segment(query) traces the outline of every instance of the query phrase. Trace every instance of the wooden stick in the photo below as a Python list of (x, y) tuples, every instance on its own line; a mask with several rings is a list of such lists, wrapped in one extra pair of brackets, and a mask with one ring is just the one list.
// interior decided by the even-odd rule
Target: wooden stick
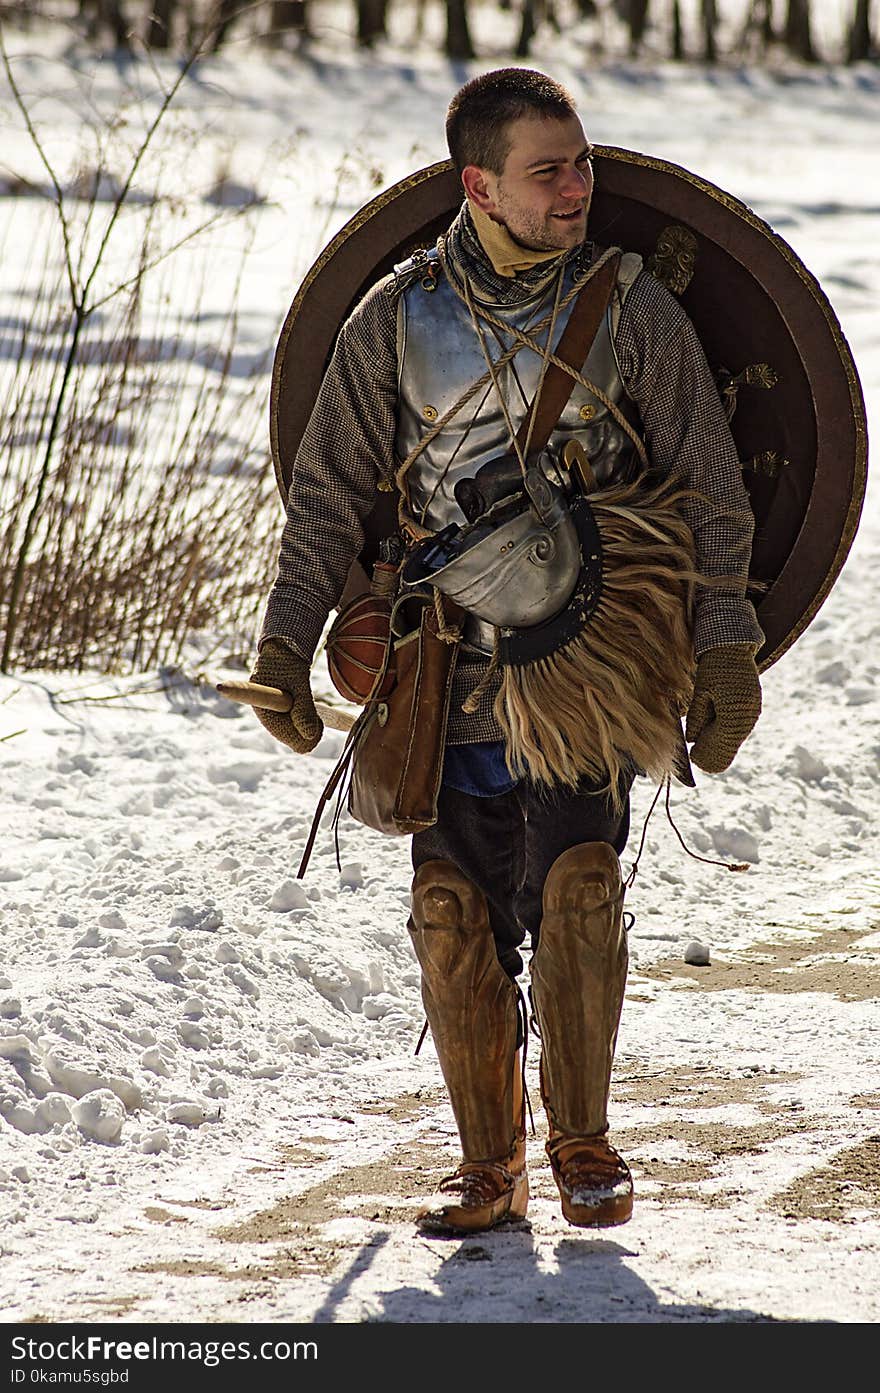
[(228, 699), (262, 709), (287, 714), (292, 708), (293, 700), (290, 694), (280, 689), (248, 681), (234, 681), (215, 684), (217, 691)]
[[(285, 714), (291, 710), (293, 703), (291, 695), (280, 689), (248, 681), (235, 681), (215, 684), (217, 691), (228, 699), (257, 708)], [(326, 727), (346, 733), (352, 728), (356, 718), (348, 712), (319, 701), (315, 703), (318, 716)]]

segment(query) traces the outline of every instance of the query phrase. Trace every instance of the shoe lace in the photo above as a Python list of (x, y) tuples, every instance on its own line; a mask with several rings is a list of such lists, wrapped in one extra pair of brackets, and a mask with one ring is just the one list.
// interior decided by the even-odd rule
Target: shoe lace
[[(606, 1184), (628, 1178), (628, 1167), (617, 1151), (602, 1137), (577, 1138), (563, 1135), (553, 1140), (548, 1146), (550, 1157), (555, 1167), (569, 1184)], [(574, 1147), (568, 1155), (560, 1154), (569, 1146)]]
[(441, 1193), (450, 1193), (458, 1195), (463, 1203), (481, 1206), (491, 1202), (514, 1182), (514, 1177), (503, 1165), (493, 1162), (465, 1162), (453, 1173), (443, 1178), (440, 1182), (438, 1188)]

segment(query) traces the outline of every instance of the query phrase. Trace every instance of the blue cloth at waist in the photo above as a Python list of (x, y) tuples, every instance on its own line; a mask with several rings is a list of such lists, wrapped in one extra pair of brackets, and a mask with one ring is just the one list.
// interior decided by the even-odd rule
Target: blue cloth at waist
[(465, 794), (478, 797), (492, 797), (512, 790), (519, 781), (511, 775), (506, 763), (503, 742), (478, 742), (470, 744), (446, 746), (442, 778), (442, 784)]

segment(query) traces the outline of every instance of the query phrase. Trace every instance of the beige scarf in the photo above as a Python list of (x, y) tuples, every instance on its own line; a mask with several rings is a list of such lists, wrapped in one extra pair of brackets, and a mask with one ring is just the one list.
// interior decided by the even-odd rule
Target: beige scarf
[(504, 225), (496, 222), (468, 199), (468, 205), (477, 235), (484, 250), (497, 274), (506, 278), (510, 278), (541, 263), (558, 258), (564, 253), (560, 250), (534, 250), (518, 244)]

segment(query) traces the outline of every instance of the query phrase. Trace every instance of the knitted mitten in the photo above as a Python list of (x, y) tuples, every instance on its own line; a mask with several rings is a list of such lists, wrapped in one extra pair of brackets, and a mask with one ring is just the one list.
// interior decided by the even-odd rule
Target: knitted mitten
[(310, 664), (277, 639), (272, 638), (263, 644), (251, 677), (251, 681), (286, 691), (294, 698), (290, 713), (279, 713), (254, 707), (255, 713), (262, 724), (275, 738), (299, 754), (308, 753), (317, 745), (323, 732), (323, 726), (315, 708), (310, 686)]
[(688, 742), (694, 741), (689, 757), (701, 769), (710, 773), (720, 773), (728, 768), (742, 743), (752, 730), (761, 712), (762, 698), (758, 672), (752, 644), (732, 644), (715, 647), (705, 652), (698, 661), (693, 694), (687, 715), (685, 735)]

